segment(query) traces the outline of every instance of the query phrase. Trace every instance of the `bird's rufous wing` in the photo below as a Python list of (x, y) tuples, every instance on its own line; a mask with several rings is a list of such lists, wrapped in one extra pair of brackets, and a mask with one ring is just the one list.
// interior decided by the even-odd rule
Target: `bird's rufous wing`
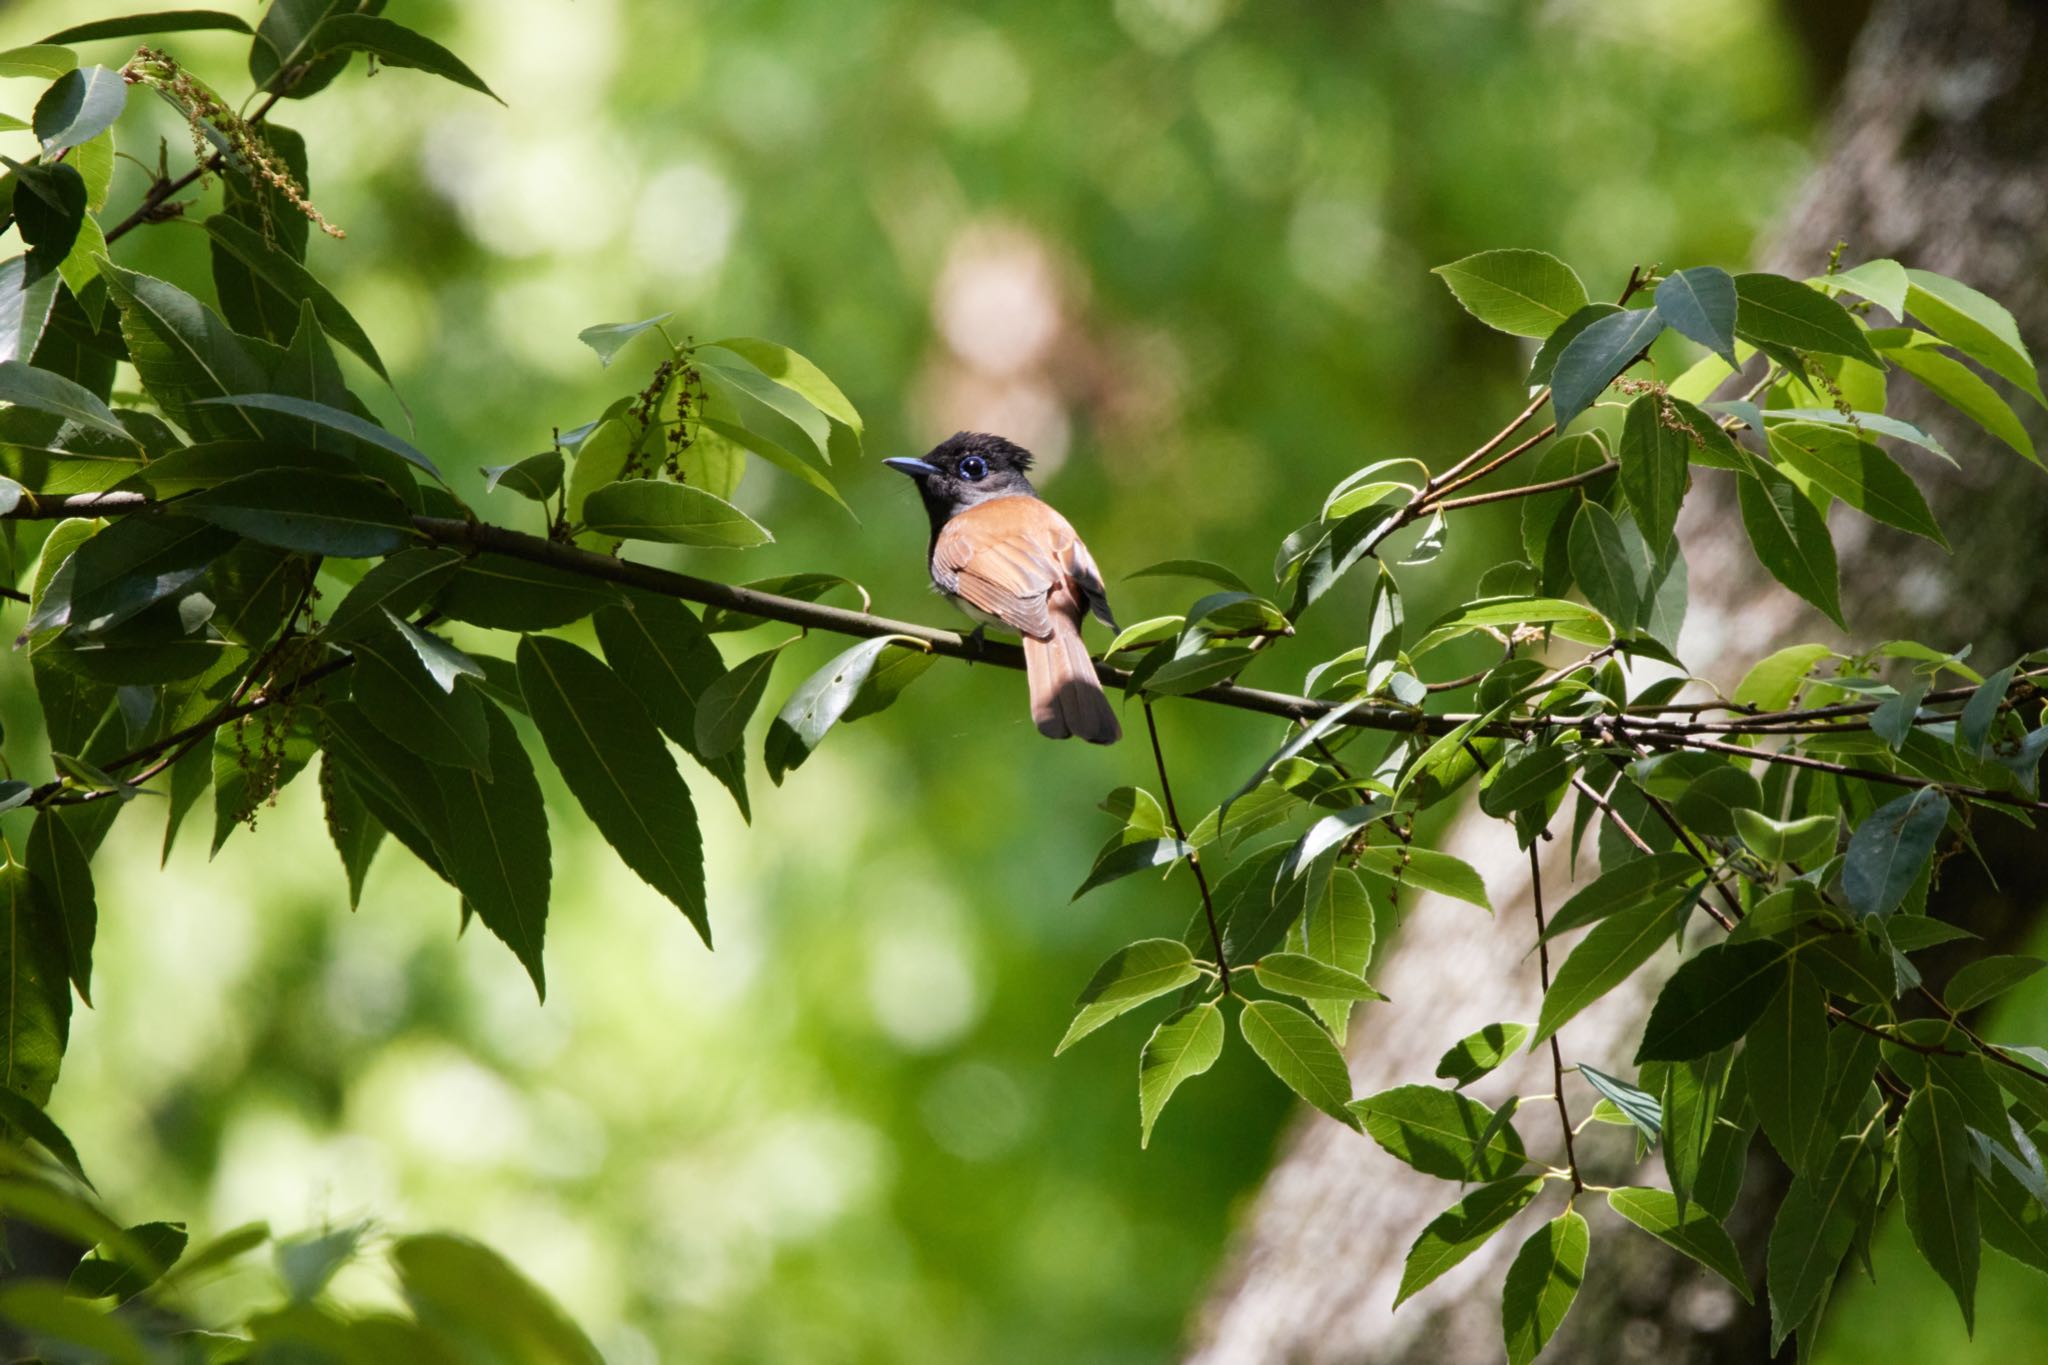
[(1048, 639), (1054, 630), (1047, 599), (1058, 595), (1063, 610), (1075, 611), (1068, 562), (1074, 534), (1057, 512), (1036, 498), (1017, 496), (992, 499), (953, 516), (938, 535), (932, 551), (931, 568), (937, 586), (1022, 634), (1037, 639)]

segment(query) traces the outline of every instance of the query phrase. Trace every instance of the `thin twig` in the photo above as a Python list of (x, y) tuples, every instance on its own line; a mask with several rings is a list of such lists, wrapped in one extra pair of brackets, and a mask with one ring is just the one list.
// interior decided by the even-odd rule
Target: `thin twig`
[[(1571, 1174), (1574, 1195), (1584, 1190), (1585, 1186), (1575, 1154), (1574, 1131), (1564, 1096), (1564, 1065), (1557, 1031), (1552, 1031), (1549, 1041), (1553, 1067), (1554, 1093), (1563, 1131), (1567, 1164)], [(1529, 847), (1532, 898), (1537, 931), (1540, 979), (1544, 995), (1548, 996), (1551, 980), (1539, 853), (1540, 841), (1532, 840)]]
[(1618, 462), (1610, 460), (1597, 467), (1569, 476), (1553, 480), (1446, 500), (1436, 505), (1432, 510), (1444, 512), (1507, 501), (1573, 488), (1592, 481), (1619, 469)]
[[(159, 180), (152, 184), (138, 207), (119, 223), (105, 233), (105, 240), (110, 245), (137, 227), (156, 219), (164, 204), (205, 175), (218, 173), (225, 168), (225, 155), (217, 151), (212, 157), (172, 180)], [(258, 124), (268, 115), (285, 93), (282, 89), (270, 93), (258, 108), (244, 121), (251, 126)]]
[(1188, 844), (1186, 830), (1178, 814), (1169, 779), (1151, 699), (1145, 696), (1143, 706), (1148, 731), (1167, 814), (1178, 842), (1188, 848), (1187, 861), (1197, 883), (1215, 954), (1222, 994), (1231, 995), (1230, 968), (1226, 958), (1223, 938), (1206, 875), (1202, 868), (1198, 851)]

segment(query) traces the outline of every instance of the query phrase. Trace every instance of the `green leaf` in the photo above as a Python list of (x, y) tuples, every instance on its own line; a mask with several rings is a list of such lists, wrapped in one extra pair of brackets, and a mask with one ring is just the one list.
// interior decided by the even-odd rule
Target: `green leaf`
[(1577, 1069), (1584, 1080), (1631, 1125), (1641, 1133), (1645, 1143), (1655, 1143), (1661, 1136), (1662, 1113), (1658, 1098), (1643, 1089), (1581, 1063)]
[(64, 946), (69, 978), (84, 1002), (91, 1005), (90, 984), (93, 945), (96, 934), (97, 908), (89, 855), (58, 808), (45, 807), (38, 812), (27, 839), (26, 862), (33, 890), (40, 901), (43, 919), (58, 928)]
[(200, 521), (158, 512), (131, 514), (93, 535), (60, 563), (40, 590), (22, 634), (32, 636), (53, 628), (68, 627), (71, 634), (105, 633), (159, 602), (186, 592), (208, 564), (234, 543), (228, 533)]
[(497, 706), (483, 704), (488, 727), (488, 776), (474, 768), (435, 766), (432, 771), (448, 816), (448, 834), (443, 853), (447, 872), (479, 919), (512, 950), (531, 977), (541, 999), (546, 998), (542, 950), (551, 885), (550, 847), (541, 790), (529, 759), (510, 720)]
[(1660, 283), (1655, 294), (1655, 307), (1669, 327), (1726, 359), (1731, 366), (1739, 365), (1734, 349), (1738, 299), (1734, 278), (1716, 267), (1704, 266), (1675, 272)]
[[(851, 509), (838, 489), (824, 474), (779, 443), (740, 425), (707, 417), (700, 419), (700, 429), (690, 449), (694, 452), (707, 441), (706, 433), (722, 438), (738, 448), (753, 453), (829, 498), (851, 513)], [(717, 495), (730, 496), (731, 488), (707, 489)], [(736, 487), (739, 480), (735, 476), (732, 486)]]
[(16, 186), (12, 201), (14, 227), (31, 252), (31, 269), (60, 264), (70, 256), (86, 222), (91, 192), (78, 167), (70, 164), (22, 164), (0, 155), (0, 162), (11, 169)]
[(1906, 312), (1905, 299), (1909, 283), (1906, 271), (1894, 259), (1878, 258), (1844, 270), (1838, 270), (1816, 282), (1821, 285), (1835, 289), (1845, 289), (1877, 304), (1895, 317), (1903, 318)]
[(768, 376), (738, 354), (703, 346), (692, 357), (708, 394), (740, 419), (739, 425), (758, 431), (783, 433), (792, 445), (799, 434), (821, 458), (829, 462), (831, 421), (808, 397)]
[(1197, 980), (1202, 974), (1188, 948), (1176, 939), (1153, 938), (1132, 943), (1112, 954), (1097, 970), (1076, 1000), (1077, 1013), (1055, 1050), (1055, 1056), (1105, 1024), (1145, 1002)]
[[(30, 279), (28, 256), (18, 256), (0, 265), (0, 362), (13, 363), (25, 362), (34, 354), (47, 326), (58, 295), (60, 277), (54, 272), (40, 271)], [(6, 401), (19, 402), (10, 396)]]
[(1747, 1303), (1754, 1303), (1754, 1294), (1746, 1278), (1738, 1251), (1722, 1224), (1697, 1204), (1682, 1208), (1670, 1192), (1650, 1188), (1626, 1188), (1609, 1191), (1608, 1205), (1623, 1218), (1727, 1280)]
[(1785, 954), (1781, 946), (1767, 941), (1711, 945), (1683, 963), (1663, 987), (1649, 1017), (1634, 1061), (1683, 1061), (1707, 1055), (1740, 1039), (1763, 1011), (1786, 977)]
[(1947, 543), (1919, 488), (1887, 454), (1845, 428), (1814, 423), (1794, 422), (1769, 427), (1769, 444), (1776, 459), (1872, 518), (1947, 547)]
[(1786, 1164), (1797, 1174), (1812, 1174), (1831, 1155), (1833, 1134), (1823, 1134), (1831, 1056), (1825, 992), (1808, 962), (1795, 958), (1750, 1029), (1740, 1058), (1747, 1090), (1763, 1130)]
[(776, 645), (747, 658), (711, 683), (698, 697), (695, 721), (695, 752), (716, 758), (739, 748), (746, 725), (758, 706), (777, 658), (785, 645)]
[(1675, 909), (1690, 898), (1690, 889), (1704, 871), (1698, 860), (1688, 853), (1674, 851), (1645, 856), (1605, 872), (1573, 896), (1550, 917), (1544, 936), (1547, 940), (1622, 912), (1646, 908)]
[(239, 409), (252, 409), (283, 414), (349, 435), (400, 456), (445, 483), (438, 469), (429, 458), (410, 444), (382, 427), (354, 414), (322, 403), (286, 395), (246, 392), (222, 397), (197, 400), (203, 405), (224, 405)]
[(681, 602), (648, 594), (628, 593), (617, 603), (600, 609), (594, 623), (607, 663), (642, 702), (659, 728), (712, 773), (732, 794), (744, 817), (751, 818), (746, 789), (744, 751), (736, 744), (723, 755), (707, 756), (698, 747), (696, 720), (700, 699), (727, 672), (722, 658), (696, 616)]
[(1434, 269), (1469, 313), (1490, 327), (1508, 334), (1540, 339), (1549, 336), (1565, 319), (1588, 303), (1584, 285), (1568, 265), (1546, 252), (1507, 248), (1479, 253)]
[(632, 691), (596, 658), (564, 640), (527, 635), (516, 652), (521, 687), (546, 748), (573, 794), (625, 863), (684, 912), (710, 946), (698, 820), (687, 789), (655, 726)]
[(1364, 803), (1319, 819), (1290, 849), (1280, 873), (1283, 879), (1299, 878), (1324, 853), (1349, 839), (1366, 824), (1386, 817), (1392, 812), (1389, 803), (1383, 798)]
[[(840, 390), (815, 364), (792, 350), (773, 342), (751, 337), (728, 337), (707, 344), (739, 356), (778, 384), (793, 391), (832, 420), (847, 428), (857, 436), (864, 432), (863, 422), (853, 405)], [(823, 453), (830, 462), (829, 444)]]
[(351, 909), (359, 907), (362, 887), (370, 865), (387, 831), (370, 811), (348, 775), (339, 768), (331, 754), (322, 757), (321, 778), (324, 817), (331, 839), (342, 861), (348, 882)]
[(15, 359), (0, 361), (0, 401), (56, 416), (110, 436), (130, 446), (135, 445), (134, 438), (121, 425), (111, 410), (90, 391), (66, 378)]
[(1962, 1107), (1952, 1092), (1936, 1084), (1917, 1089), (1906, 1105), (1899, 1127), (1898, 1171), (1902, 1206), (1912, 1239), (1922, 1255), (1954, 1292), (1968, 1329), (1973, 1330), (1980, 1236), (1968, 1141)]
[(1736, 833), (1747, 847), (1767, 863), (1780, 864), (1814, 865), (1824, 861), (1834, 852), (1839, 818), (1833, 814), (1816, 815), (1790, 821), (1778, 821), (1754, 809), (1736, 808), (1731, 811)]
[(1739, 299), (1736, 333), (1753, 344), (1772, 345), (1853, 357), (1881, 369), (1883, 364), (1853, 317), (1836, 300), (1802, 283), (1769, 273), (1738, 274), (1734, 280)]
[[(1664, 424), (1659, 394), (1644, 393), (1629, 405), (1619, 446), (1619, 479), (1638, 527), (1651, 545), (1660, 547), (1671, 539), (1689, 480), (1689, 461), (1694, 449), (1687, 435)], [(1633, 616), (1607, 613), (1616, 620), (1634, 620)]]
[(1662, 333), (1664, 321), (1654, 309), (1613, 313), (1590, 322), (1558, 355), (1551, 375), (1552, 403), (1559, 431), (1591, 405), (1624, 370)]
[(1399, 847), (1377, 846), (1364, 849), (1356, 864), (1357, 871), (1370, 873), (1390, 881), (1464, 901), (1492, 912), (1482, 878), (1469, 864), (1451, 855), (1413, 845), (1403, 845)]
[(2004, 703), (2016, 670), (2016, 665), (2009, 665), (1989, 677), (1973, 691), (1960, 714), (1955, 735), (1955, 745), (1959, 750), (1974, 757), (1982, 757), (1987, 736)]
[(1820, 609), (1841, 628), (1846, 629), (1839, 602), (1839, 574), (1835, 552), (1824, 517), (1799, 488), (1778, 471), (1758, 463), (1749, 476), (1738, 477), (1738, 497), (1743, 523), (1760, 561), (1775, 578)]
[(222, 30), (248, 34), (252, 32), (245, 21), (232, 14), (206, 10), (176, 10), (123, 16), (88, 22), (65, 29), (42, 40), (43, 44), (80, 43), (114, 38), (207, 30)]
[(1664, 906), (1647, 905), (1603, 918), (1575, 948), (1559, 968), (1541, 1004), (1537, 1029), (1531, 1040), (1531, 1048), (1547, 1039), (1565, 1022), (1627, 978), (1654, 954), (1676, 929), (1676, 916)]
[(1834, 653), (1826, 645), (1802, 644), (1779, 649), (1752, 666), (1730, 697), (1734, 702), (1755, 707), (1758, 711), (1769, 712), (1785, 709), (1817, 663)]
[(554, 497), (562, 490), (565, 470), (564, 457), (558, 452), (551, 451), (537, 454), (507, 465), (482, 467), (478, 470), (486, 477), (486, 493), (504, 487), (532, 501), (544, 502)]
[(380, 483), (360, 477), (309, 470), (267, 469), (248, 474), (178, 501), (178, 511), (262, 543), (305, 553), (357, 558), (391, 554), (416, 538), (409, 509)]
[(1221, 1054), (1225, 1031), (1221, 1011), (1213, 1001), (1192, 1005), (1171, 1015), (1158, 1026), (1142, 1050), (1139, 1063), (1139, 1091), (1141, 1111), (1141, 1148), (1148, 1147), (1152, 1130), (1168, 1101), (1183, 1082), (1208, 1071)]
[(1098, 857), (1084, 881), (1069, 900), (1076, 900), (1098, 886), (1141, 872), (1172, 865), (1194, 851), (1192, 846), (1176, 838), (1165, 837), (1120, 844), (1107, 849)]
[(1402, 1278), (1393, 1307), (1397, 1307), (1475, 1252), (1540, 1193), (1546, 1181), (1539, 1177), (1513, 1177), (1480, 1186), (1428, 1224), (1412, 1245), (1405, 1259)]
[(54, 79), (77, 67), (76, 55), (64, 47), (45, 42), (41, 44), (19, 47), (0, 52), (0, 77), (16, 77)]
[(1568, 1209), (1525, 1242), (1508, 1269), (1503, 1295), (1502, 1321), (1509, 1365), (1528, 1365), (1548, 1342), (1571, 1307), (1582, 1282), (1590, 1244), (1586, 1222), (1580, 1214)]
[(1126, 580), (1153, 577), (1176, 577), (1191, 578), (1212, 583), (1226, 590), (1254, 595), (1254, 590), (1239, 576), (1224, 566), (1206, 560), (1194, 559), (1171, 559), (1155, 563), (1125, 575)]
[(1261, 986), (1271, 991), (1312, 1000), (1383, 1000), (1387, 998), (1356, 974), (1299, 953), (1284, 952), (1268, 954), (1252, 966)]
[(92, 1183), (85, 1171), (69, 1138), (55, 1122), (34, 1102), (12, 1089), (0, 1085), (0, 1119), (26, 1138), (38, 1143), (65, 1168), (90, 1188)]
[(28, 869), (10, 859), (0, 865), (0, 919), (4, 919), (5, 937), (0, 939), (0, 982), (5, 984), (4, 1009), (0, 1009), (0, 1084), (42, 1107), (47, 1104), (58, 1074), (67, 1040), (71, 1006), (64, 932), (34, 891)]
[(1527, 1161), (1519, 1135), (1511, 1126), (1494, 1123), (1495, 1111), (1469, 1097), (1427, 1085), (1404, 1085), (1355, 1101), (1350, 1108), (1363, 1122), (1365, 1131), (1382, 1149), (1422, 1173), (1457, 1182), (1473, 1179), (1490, 1182), (1516, 1173)]
[(1974, 1008), (2006, 992), (2039, 972), (2048, 962), (2033, 957), (1994, 955), (1967, 963), (1955, 973), (1943, 993), (1943, 1002), (1951, 1012), (1960, 1013)]
[(464, 559), (457, 571), (440, 592), (438, 607), (450, 619), (494, 629), (531, 630), (557, 628), (586, 616), (617, 598), (613, 590), (578, 574), (502, 555), (484, 554)]
[(1998, 392), (1965, 365), (1931, 347), (1909, 346), (1883, 349), (1887, 358), (1909, 373), (1939, 397), (2026, 458), (2038, 462), (2033, 440), (2012, 408)]
[(772, 780), (779, 783), (783, 774), (798, 767), (856, 702), (888, 650), (906, 647), (928, 664), (933, 655), (917, 640), (907, 636), (880, 636), (861, 642), (842, 652), (800, 685), (792, 694), (770, 727), (766, 748), (767, 767)]
[(268, 380), (263, 367), (220, 317), (184, 291), (164, 281), (122, 269), (103, 256), (97, 258), (100, 274), (120, 312), (122, 333), (142, 385), (168, 418), (198, 439), (263, 439), (269, 434), (241, 407), (204, 407), (203, 400), (258, 392)]
[(408, 617), (423, 609), (464, 563), (460, 553), (440, 547), (414, 547), (400, 552), (371, 567), (343, 598), (328, 621), (324, 633), (329, 640), (343, 643), (382, 629), (388, 615)]
[(127, 84), (119, 74), (99, 65), (66, 71), (42, 94), (35, 108), (33, 126), (45, 158), (52, 158), (99, 135), (112, 125), (126, 107)]
[(436, 1337), (465, 1343), (465, 1348), (485, 1359), (567, 1365), (602, 1365), (602, 1358), (586, 1336), (540, 1287), (532, 1283), (492, 1250), (451, 1233), (403, 1237), (393, 1245), (390, 1258), (398, 1273), (400, 1287), (421, 1323), (435, 1331)]
[(1249, 646), (1225, 645), (1200, 649), (1188, 655), (1170, 659), (1141, 680), (1142, 690), (1158, 695), (1185, 695), (1228, 680), (1250, 662), (1257, 652)]
[(1582, 634), (1600, 634), (1602, 643), (1607, 643), (1606, 622), (1599, 612), (1587, 606), (1555, 598), (1537, 597), (1513, 597), (1475, 601), (1438, 619), (1409, 651), (1410, 659), (1417, 659), (1440, 645), (1482, 629), (1546, 624), (1574, 628), (1577, 632), (1568, 637), (1576, 639)]
[(1459, 1089), (1489, 1073), (1508, 1059), (1527, 1039), (1530, 1029), (1528, 1025), (1517, 1023), (1495, 1023), (1487, 1025), (1462, 1039), (1445, 1052), (1437, 1062), (1435, 1075), (1452, 1080)]
[(1497, 817), (1505, 817), (1544, 803), (1568, 782), (1575, 754), (1561, 745), (1526, 744), (1515, 749), (1489, 771), (1482, 785), (1479, 801), (1483, 813)]
[(2012, 315), (1995, 300), (1960, 282), (1925, 270), (1909, 269), (1906, 311), (1942, 338), (2048, 406), (2034, 365)]
[(1550, 383), (1559, 357), (1577, 336), (1594, 322), (1603, 318), (1619, 314), (1623, 311), (1619, 305), (1603, 301), (1590, 303), (1571, 314), (1544, 339), (1532, 363), (1526, 382), (1529, 388), (1534, 389)]
[(1250, 1047), (1286, 1085), (1315, 1108), (1355, 1129), (1360, 1126), (1359, 1117), (1352, 1112), (1350, 1078), (1343, 1055), (1324, 1028), (1306, 1013), (1278, 1001), (1262, 1000), (1245, 1003), (1239, 1017), (1240, 1030)]
[(1730, 1076), (1731, 1054), (1725, 1050), (1703, 1059), (1678, 1063), (1665, 1068), (1659, 1099), (1661, 1117), (1660, 1142), (1664, 1166), (1671, 1183), (1676, 1209), (1682, 1213), (1700, 1182), (1707, 1152), (1717, 1130), (1718, 1115)]
[[(203, 225), (215, 244), (235, 258), (257, 278), (283, 296), (292, 308), (309, 302), (323, 332), (364, 361), (379, 377), (390, 383), (389, 373), (366, 332), (339, 299), (313, 273), (245, 223), (223, 213), (207, 218)], [(397, 439), (384, 432), (384, 439), (366, 437), (432, 470), (423, 457), (402, 442), (392, 445)], [(371, 427), (382, 434), (382, 427)]]
[(640, 335), (657, 330), (673, 316), (673, 312), (665, 312), (637, 322), (593, 325), (578, 333), (578, 339), (591, 348), (598, 356), (602, 366), (607, 368), (625, 346)]
[(620, 538), (707, 547), (748, 547), (770, 542), (774, 538), (748, 515), (722, 499), (693, 486), (648, 479), (632, 479), (611, 483), (589, 494), (583, 504), (583, 520), (591, 531)]
[(497, 100), (497, 96), (471, 69), (447, 49), (420, 34), (393, 21), (368, 15), (343, 13), (322, 19), (306, 41), (303, 61), (340, 52), (361, 51), (374, 55), (384, 66), (419, 68)]
[(113, 1298), (123, 1302), (151, 1286), (183, 1256), (187, 1243), (187, 1231), (182, 1223), (153, 1222), (124, 1229), (120, 1238), (103, 1242), (73, 1268), (65, 1292), (80, 1298)]
[(1935, 841), (1946, 823), (1950, 802), (1940, 790), (1930, 787), (1915, 790), (1877, 809), (1858, 826), (1847, 845), (1841, 876), (1842, 893), (1859, 915), (1883, 917), (1892, 914), (1903, 901), (1930, 858)]

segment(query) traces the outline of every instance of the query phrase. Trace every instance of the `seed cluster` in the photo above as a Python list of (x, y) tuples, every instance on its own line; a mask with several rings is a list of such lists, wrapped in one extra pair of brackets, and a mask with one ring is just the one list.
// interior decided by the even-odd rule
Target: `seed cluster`
[[(254, 181), (270, 185), (296, 210), (332, 238), (345, 238), (345, 231), (328, 221), (310, 200), (308, 194), (257, 127), (230, 109), (220, 97), (166, 54), (146, 46), (139, 49), (121, 73), (128, 83), (150, 87), (178, 110), (190, 129), (195, 157), (202, 166), (232, 162)], [(164, 205), (166, 213), (179, 211)]]

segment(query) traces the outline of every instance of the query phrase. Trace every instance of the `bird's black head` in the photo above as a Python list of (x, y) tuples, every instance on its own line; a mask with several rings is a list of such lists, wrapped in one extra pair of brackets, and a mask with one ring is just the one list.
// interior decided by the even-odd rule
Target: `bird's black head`
[(993, 498), (1020, 494), (1034, 497), (1036, 493), (1025, 474), (1033, 460), (1029, 452), (1002, 437), (985, 433), (959, 432), (933, 449), (923, 459), (891, 458), (883, 463), (915, 480), (935, 531), (956, 513)]

